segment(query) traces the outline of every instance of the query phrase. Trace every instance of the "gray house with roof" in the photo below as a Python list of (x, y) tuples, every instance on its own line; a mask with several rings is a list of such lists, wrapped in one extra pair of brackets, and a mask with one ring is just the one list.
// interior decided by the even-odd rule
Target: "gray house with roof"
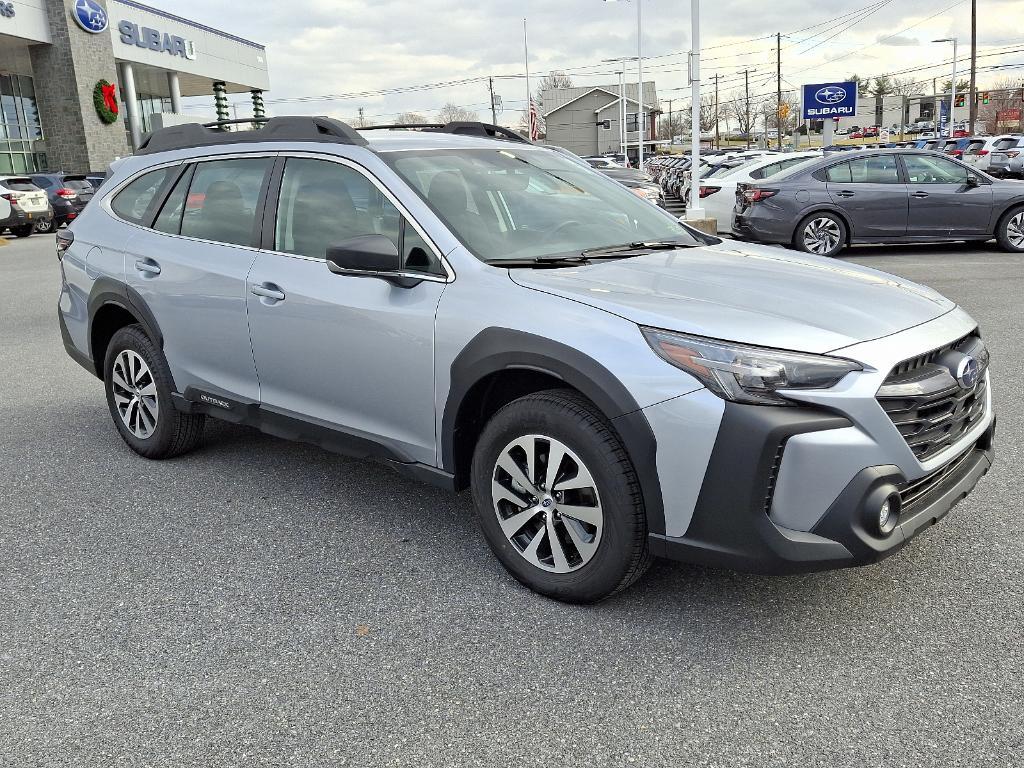
[[(545, 89), (542, 95), (542, 113), (546, 126), (546, 142), (560, 146), (582, 156), (595, 155), (621, 151), (620, 135), (619, 84)], [(656, 120), (660, 112), (655, 82), (644, 81), (644, 111), (647, 121), (645, 129), (645, 154), (654, 152)], [(623, 96), (626, 103), (627, 142), (630, 156), (635, 157), (637, 151), (638, 129), (636, 116), (638, 111), (638, 83), (625, 84)]]

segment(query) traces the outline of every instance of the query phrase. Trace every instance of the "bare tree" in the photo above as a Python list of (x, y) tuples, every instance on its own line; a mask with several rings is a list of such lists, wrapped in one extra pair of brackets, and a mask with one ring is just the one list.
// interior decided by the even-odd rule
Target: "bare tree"
[(700, 122), (700, 132), (705, 133), (712, 131), (723, 116), (723, 104), (718, 104), (716, 109), (715, 99), (713, 94), (706, 94), (701, 97), (699, 118)]
[(445, 124), (452, 122), (476, 121), (479, 119), (477, 112), (458, 106), (453, 103), (449, 102), (442, 107), (438, 114), (438, 122)]
[(665, 112), (658, 122), (658, 137), (662, 139), (669, 140), (682, 135), (689, 130), (689, 117), (684, 112), (674, 111), (670, 114)]
[[(994, 134), (1000, 132), (1000, 127), (998, 123), (998, 113), (1003, 110), (1020, 108), (1022, 101), (1021, 82), (1011, 77), (1002, 77), (987, 88), (978, 88), (978, 122), (989, 132)], [(989, 98), (989, 103), (985, 104), (982, 97), (987, 93)]]
[(724, 117), (732, 123), (736, 124), (738, 131), (743, 134), (750, 134), (757, 116), (757, 106), (755, 98), (749, 101), (749, 121), (747, 107), (748, 103), (743, 90), (736, 90), (725, 101), (720, 103)]
[(924, 94), (924, 83), (920, 81), (916, 81), (911, 77), (905, 78), (891, 77), (891, 92), (893, 95), (906, 96), (916, 96)]
[(415, 112), (406, 112), (398, 116), (394, 123), (401, 125), (424, 124), (430, 122), (427, 118), (420, 114)]

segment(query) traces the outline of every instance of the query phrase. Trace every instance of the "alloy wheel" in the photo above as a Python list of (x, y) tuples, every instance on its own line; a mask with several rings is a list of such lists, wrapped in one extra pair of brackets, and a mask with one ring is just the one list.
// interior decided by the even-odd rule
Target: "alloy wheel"
[(35, 226), (36, 231), (40, 233), (46, 233), (50, 232), (54, 228), (52, 220), (45, 220), (45, 219), (37, 222)]
[(810, 221), (806, 226), (803, 232), (803, 241), (808, 251), (820, 255), (825, 255), (834, 251), (840, 243), (841, 237), (841, 231), (838, 223), (833, 219), (826, 217), (819, 217)]
[(124, 424), (133, 435), (140, 439), (148, 439), (156, 429), (159, 414), (159, 408), (157, 388), (151, 371), (143, 358), (133, 350), (125, 349), (119, 353), (114, 363), (111, 376), (112, 392), (117, 410)]
[(599, 494), (593, 477), (581, 459), (564, 444), (553, 438), (541, 435), (526, 435), (510, 442), (500, 453), (492, 474), (492, 497), (494, 510), (504, 535), (523, 558), (536, 567), (548, 572), (569, 573), (586, 565), (598, 551), (604, 526), (604, 520)]
[(1016, 214), (1007, 222), (1006, 231), (1006, 237), (1010, 244), (1016, 249), (1024, 249), (1024, 210)]

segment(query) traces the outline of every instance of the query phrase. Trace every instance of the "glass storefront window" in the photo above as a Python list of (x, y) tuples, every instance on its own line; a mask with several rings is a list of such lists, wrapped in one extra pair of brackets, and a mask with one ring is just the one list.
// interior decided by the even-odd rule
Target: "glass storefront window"
[(43, 136), (36, 104), (32, 78), (24, 75), (0, 75), (0, 173), (27, 173), (45, 170), (45, 155), (36, 144)]

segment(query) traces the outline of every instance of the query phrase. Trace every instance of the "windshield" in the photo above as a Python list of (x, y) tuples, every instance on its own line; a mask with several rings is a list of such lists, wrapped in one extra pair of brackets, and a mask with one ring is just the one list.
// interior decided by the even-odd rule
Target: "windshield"
[(445, 150), (381, 153), (390, 166), (399, 173), (473, 254), (485, 261), (534, 259), (642, 241), (678, 241), (682, 246), (699, 243), (677, 219), (605, 176), (542, 149), (516, 149)]

